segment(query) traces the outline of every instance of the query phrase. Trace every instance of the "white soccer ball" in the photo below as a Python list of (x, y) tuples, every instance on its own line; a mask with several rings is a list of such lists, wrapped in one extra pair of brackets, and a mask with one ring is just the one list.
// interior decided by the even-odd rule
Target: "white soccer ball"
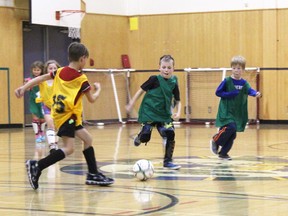
[(134, 176), (141, 181), (145, 181), (152, 177), (154, 173), (154, 169), (153, 165), (150, 161), (145, 159), (140, 159), (142, 160), (139, 160), (134, 164), (133, 169)]

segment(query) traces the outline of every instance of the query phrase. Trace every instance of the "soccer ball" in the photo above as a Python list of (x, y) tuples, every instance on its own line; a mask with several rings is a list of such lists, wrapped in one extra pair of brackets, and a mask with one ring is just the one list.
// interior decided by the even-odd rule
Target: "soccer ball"
[(145, 181), (152, 177), (154, 173), (154, 169), (153, 165), (150, 161), (145, 159), (140, 159), (142, 160), (139, 160), (134, 164), (133, 169), (134, 176), (141, 181)]

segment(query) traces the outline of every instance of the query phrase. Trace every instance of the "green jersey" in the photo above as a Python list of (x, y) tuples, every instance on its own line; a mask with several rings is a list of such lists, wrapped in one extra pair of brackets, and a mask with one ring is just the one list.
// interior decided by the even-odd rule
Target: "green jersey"
[(167, 123), (172, 121), (171, 114), (172, 116), (171, 108), (173, 96), (173, 90), (175, 87), (177, 83), (177, 77), (173, 76), (169, 79), (165, 79), (160, 75), (158, 75), (157, 78), (159, 82), (160, 85), (157, 87), (147, 91), (142, 101), (139, 111), (139, 116), (138, 120), (140, 123), (153, 122), (167, 122)]
[[(239, 94), (236, 96), (232, 98), (221, 98), (219, 104), (218, 111), (216, 119), (216, 125), (217, 127), (221, 127), (227, 125), (228, 123), (235, 122), (237, 126), (237, 131), (239, 132), (243, 132), (248, 121), (248, 90), (251, 88), (248, 82), (245, 82), (245, 83), (240, 91), (239, 89)], [(226, 77), (226, 91), (228, 92), (236, 90), (231, 77)]]

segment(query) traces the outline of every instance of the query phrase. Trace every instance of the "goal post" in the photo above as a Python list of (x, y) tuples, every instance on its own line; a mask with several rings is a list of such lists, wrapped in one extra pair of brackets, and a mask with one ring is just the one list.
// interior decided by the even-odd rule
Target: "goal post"
[[(124, 108), (129, 100), (130, 93), (129, 88), (129, 82), (130, 72), (135, 71), (135, 69), (91, 69), (87, 68), (82, 70), (84, 73), (91, 74), (97, 74), (96, 78), (97, 78), (96, 82), (100, 82), (104, 91), (101, 103), (102, 108), (102, 117), (99, 117), (101, 115), (99, 114), (96, 116), (95, 112), (87, 109), (90, 109), (86, 107), (86, 111), (87, 110), (94, 114), (93, 116), (89, 116), (89, 119), (83, 112), (84, 120), (91, 124), (95, 120), (99, 120), (98, 118), (102, 121), (110, 122), (114, 120), (108, 113), (116, 113), (118, 123), (126, 124), (126, 111)], [(103, 118), (103, 115), (108, 116)]]
[[(184, 70), (186, 73), (186, 100), (184, 108), (185, 116), (185, 123), (214, 124), (216, 117), (220, 98), (215, 95), (215, 92), (221, 81), (226, 77), (230, 75), (229, 72), (231, 72), (231, 68), (185, 68)], [(253, 89), (259, 90), (259, 77), (260, 69), (257, 67), (250, 67), (245, 69), (245, 71), (242, 76), (243, 79), (247, 80)], [(259, 122), (259, 100), (256, 98), (248, 97), (248, 119), (250, 124)]]
[[(136, 89), (152, 74), (159, 71), (155, 70), (118, 69), (83, 69), (83, 72), (90, 76), (88, 80), (100, 82), (103, 89), (102, 97), (97, 100), (99, 104), (101, 104), (99, 111), (95, 112), (94, 106), (85, 106), (84, 108), (83, 119), (88, 123), (103, 121), (106, 123), (114, 123), (116, 122), (124, 124), (129, 123), (134, 123), (137, 119), (138, 116), (136, 106), (130, 114), (126, 112), (125, 107), (131, 98), (131, 93), (134, 94)], [(174, 70), (178, 73), (182, 73), (182, 82), (178, 85), (184, 85), (185, 93), (181, 91), (181, 101), (183, 105), (184, 113), (184, 119), (180, 118), (180, 123), (197, 124), (214, 124), (216, 117), (220, 98), (215, 95), (215, 91), (223, 79), (231, 74), (231, 68), (186, 68)], [(248, 112), (249, 124), (258, 123), (259, 121), (259, 99), (252, 97), (248, 97)], [(246, 68), (242, 77), (247, 80), (253, 89), (259, 90), (259, 79), (260, 69), (256, 67), (252, 67), (250, 68)], [(135, 83), (135, 75), (137, 79)]]

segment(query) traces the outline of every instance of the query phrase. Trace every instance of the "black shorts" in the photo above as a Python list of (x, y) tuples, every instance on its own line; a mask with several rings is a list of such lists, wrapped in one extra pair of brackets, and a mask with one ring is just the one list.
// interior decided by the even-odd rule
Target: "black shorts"
[(59, 129), (57, 134), (60, 138), (61, 137), (63, 136), (70, 137), (74, 138), (75, 136), (75, 131), (76, 131), (83, 128), (83, 126), (81, 125), (75, 126), (75, 122), (76, 123), (74, 119), (69, 119), (63, 124), (62, 125)]

